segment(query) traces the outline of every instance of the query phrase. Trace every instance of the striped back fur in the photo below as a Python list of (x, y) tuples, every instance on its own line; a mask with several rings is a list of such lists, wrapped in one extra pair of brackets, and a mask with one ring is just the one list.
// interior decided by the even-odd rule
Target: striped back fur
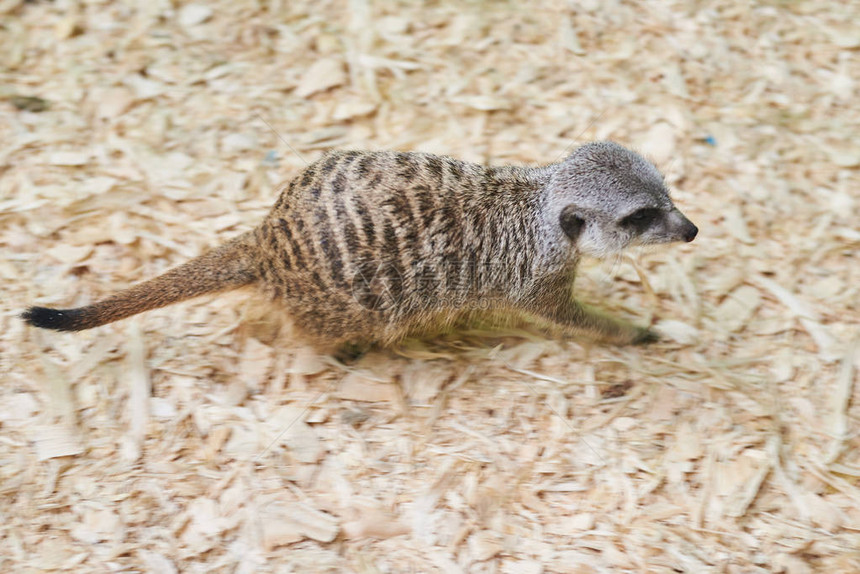
[(449, 319), (465, 309), (509, 305), (531, 286), (536, 252), (523, 246), (535, 245), (539, 241), (535, 209), (540, 191), (538, 182), (516, 168), (488, 168), (445, 157), (421, 153), (336, 151), (315, 162), (285, 188), (274, 209), (257, 231), (263, 287), (276, 299), (282, 300), (301, 326), (325, 340), (366, 338), (369, 332), (382, 341), (395, 339), (423, 323)]

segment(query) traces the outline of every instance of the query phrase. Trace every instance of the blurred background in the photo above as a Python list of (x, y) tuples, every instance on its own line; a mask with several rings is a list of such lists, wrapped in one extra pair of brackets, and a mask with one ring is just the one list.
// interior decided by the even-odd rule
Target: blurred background
[[(860, 154), (857, 82), (860, 77), (860, 5), (851, 2), (698, 0), (637, 2), (317, 1), (146, 2), (1, 0), (0, 17), (0, 271), (3, 283), (0, 346), (0, 496), (5, 526), (0, 532), (0, 566), (37, 570), (396, 572), (852, 572), (860, 569), (860, 511), (857, 371), (860, 366)], [(646, 153), (666, 174), (676, 203), (701, 229), (695, 243), (632, 253), (621, 261), (585, 262), (576, 286), (584, 301), (660, 330), (665, 340), (650, 348), (616, 348), (548, 338), (535, 331), (467, 333), (367, 355), (353, 369), (340, 368), (287, 332), (274, 336), (270, 311), (247, 293), (200, 299), (78, 335), (26, 329), (16, 315), (29, 304), (76, 306), (149, 278), (256, 224), (275, 201), (280, 186), (329, 149), (427, 150), (485, 164), (539, 165), (556, 161), (583, 142), (608, 138)]]

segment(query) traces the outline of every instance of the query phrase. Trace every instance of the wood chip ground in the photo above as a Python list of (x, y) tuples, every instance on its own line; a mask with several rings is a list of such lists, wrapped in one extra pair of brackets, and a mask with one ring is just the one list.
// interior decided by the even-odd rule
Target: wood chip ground
[[(588, 573), (609, 572), (860, 572), (860, 93), (860, 3), (768, 0), (513, 2), (314, 1), (146, 2), (4, 0), (0, 2), (0, 382), (0, 567), (3, 571)], [(243, 292), (202, 299), (76, 335), (26, 328), (16, 315), (29, 304), (78, 306), (150, 277), (256, 224), (275, 200), (278, 186), (329, 148), (425, 150), (490, 164), (554, 162), (576, 143), (610, 137), (649, 154), (667, 174), (676, 202), (702, 229), (695, 243), (637, 252), (616, 261), (586, 263), (578, 283), (583, 299), (662, 330), (665, 341), (648, 348), (614, 348), (548, 338), (531, 329), (500, 334), (466, 333), (369, 355), (350, 370), (338, 367), (288, 333), (275, 337), (261, 302)]]

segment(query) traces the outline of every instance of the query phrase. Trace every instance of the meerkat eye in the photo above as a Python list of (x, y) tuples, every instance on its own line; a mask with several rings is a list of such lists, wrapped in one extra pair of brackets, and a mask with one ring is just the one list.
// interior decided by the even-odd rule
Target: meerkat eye
[(659, 218), (660, 214), (660, 210), (655, 208), (643, 208), (629, 215), (622, 219), (621, 223), (626, 226), (633, 227), (640, 230), (643, 230), (651, 226), (651, 224)]

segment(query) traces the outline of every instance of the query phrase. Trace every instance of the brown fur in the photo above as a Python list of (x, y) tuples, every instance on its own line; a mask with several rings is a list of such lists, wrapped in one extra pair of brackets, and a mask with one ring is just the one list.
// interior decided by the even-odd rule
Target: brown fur
[[(490, 168), (420, 152), (331, 152), (292, 179), (261, 226), (205, 255), (91, 306), (63, 311), (32, 307), (24, 316), (32, 325), (63, 330), (86, 329), (199, 295), (254, 284), (286, 308), (299, 328), (317, 342), (335, 344), (368, 342), (391, 343), (413, 332), (451, 324), (462, 316), (487, 310), (529, 313), (554, 322), (568, 332), (583, 332), (617, 343), (643, 342), (652, 338), (651, 332), (585, 309), (571, 298), (574, 274), (580, 255), (576, 242), (589, 230), (589, 216), (570, 205), (559, 215), (546, 215), (563, 203), (567, 188), (556, 190), (553, 183), (563, 164), (535, 169), (507, 167)], [(615, 156), (629, 151), (613, 144), (594, 144), (590, 151), (619, 184), (619, 195), (629, 187), (654, 185), (649, 172), (643, 179)], [(681, 215), (656, 243), (693, 238), (696, 229)], [(604, 185), (574, 174), (564, 174), (564, 185)], [(614, 189), (577, 190), (577, 194), (613, 194)], [(618, 229), (631, 229), (627, 244), (640, 234), (629, 222), (625, 226)], [(669, 218), (674, 205), (658, 196)], [(587, 213), (597, 212), (602, 200)], [(613, 203), (607, 210), (620, 210)]]
[(253, 233), (246, 233), (205, 254), (175, 268), (157, 277), (131, 287), (95, 304), (76, 309), (64, 310), (53, 310), (33, 306), (24, 313), (23, 318), (35, 326), (60, 330), (82, 330), (104, 325), (146, 311), (162, 307), (198, 296), (233, 289), (256, 282)]

